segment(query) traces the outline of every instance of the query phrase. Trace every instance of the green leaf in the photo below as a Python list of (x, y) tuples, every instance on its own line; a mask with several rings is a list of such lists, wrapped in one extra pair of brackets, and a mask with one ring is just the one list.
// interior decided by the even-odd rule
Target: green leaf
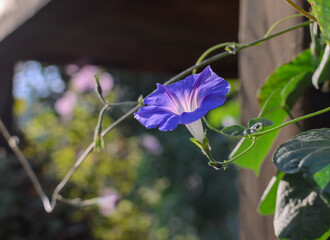
[(194, 138), (192, 138), (188, 139), (203, 151), (203, 147), (202, 142), (201, 144), (198, 140)]
[(329, 180), (327, 184), (321, 191), (321, 198), (328, 204), (330, 204), (330, 182)]
[(301, 133), (279, 147), (274, 154), (273, 161), (276, 167), (281, 171), (288, 173), (293, 173), (302, 172), (305, 179), (314, 185), (316, 190), (320, 192), (322, 198), (326, 203), (330, 203), (330, 129), (324, 128), (326, 129), (316, 129)]
[[(321, 192), (321, 198), (328, 204), (330, 204), (330, 164), (318, 170), (319, 166), (321, 165), (321, 167), (325, 165), (324, 164), (320, 164), (316, 161), (312, 162), (310, 161), (309, 163), (310, 167), (308, 167), (308, 163), (304, 164), (303, 163), (304, 173), (304, 177), (310, 181), (311, 179), (313, 184), (317, 186), (317, 190)], [(327, 157), (322, 157), (323, 159), (330, 158), (329, 156), (325, 156)], [(317, 166), (315, 169), (315, 165)], [(325, 162), (327, 162), (326, 159)]]
[(104, 149), (104, 140), (100, 133), (96, 132), (95, 133), (94, 138), (94, 142), (95, 144), (93, 150), (97, 152), (98, 152)]
[[(198, 141), (198, 140), (194, 138), (192, 138), (188, 139), (196, 145), (196, 146), (200, 148), (203, 153), (211, 162), (215, 162), (211, 154), (211, 151), (208, 138), (207, 139), (206, 132), (207, 134), (206, 129), (204, 133), (204, 138), (202, 143)], [(218, 168), (220, 169), (219, 166)]]
[[(312, 57), (310, 50), (306, 50), (300, 54), (292, 61), (278, 68), (274, 73), (270, 75), (263, 87), (261, 89), (258, 97), (262, 108), (259, 117), (270, 119), (274, 122), (274, 126), (282, 124), (294, 104), (302, 94), (309, 84), (311, 86), (311, 75), (314, 70), (314, 67)], [(277, 136), (279, 131), (275, 131), (260, 137), (261, 140), (256, 142), (254, 149), (251, 150), (235, 161), (237, 165), (254, 170), (258, 176), (260, 166), (270, 150)], [(250, 142), (246, 139), (242, 139), (238, 144), (230, 156), (235, 157), (249, 147)], [(278, 89), (283, 89), (282, 91)]]
[(320, 84), (329, 80), (330, 80), (330, 45), (327, 45), (323, 54), (322, 59), (320, 63), (314, 73), (312, 77), (312, 82), (316, 89), (319, 89), (319, 84)]
[(311, 81), (313, 74), (313, 72), (309, 69), (310, 70), (303, 71), (290, 79), (290, 81), (286, 84), (281, 93), (282, 95), (282, 99), (281, 106), (286, 106), (290, 108), (291, 108), (298, 99), (301, 95), (302, 96), (305, 91), (307, 87), (311, 85)]
[(322, 237), (329, 229), (330, 223), (330, 207), (325, 204), (321, 199), (318, 193), (314, 191), (300, 174), (286, 174), (280, 182), (278, 188), (276, 209), (274, 217), (274, 228), (276, 236), (280, 238), (287, 238), (293, 240), (311, 240)]
[[(327, 166), (323, 168), (319, 171), (316, 172), (313, 176), (314, 179), (318, 186), (322, 187), (320, 188), (325, 188), (328, 183), (329, 183), (330, 177), (330, 164), (327, 165)], [(330, 158), (329, 156), (326, 157)]]
[(312, 7), (312, 9), (318, 21), (322, 34), (323, 38), (325, 39), (328, 44), (330, 44), (330, 1), (328, 0), (308, 0)]
[[(282, 89), (285, 88), (289, 81), (299, 75), (303, 72), (314, 72), (313, 59), (309, 48), (301, 53), (292, 61), (277, 68), (274, 73), (270, 75), (265, 83), (262, 87), (258, 95), (258, 99), (262, 107), (265, 103), (265, 102), (269, 96), (275, 89), (280, 88)], [(300, 91), (305, 89), (296, 89), (293, 85), (291, 89)], [(282, 98), (285, 100), (288, 96), (286, 95)], [(296, 85), (300, 82), (297, 80)], [(292, 92), (290, 90), (290, 95)]]
[[(234, 162), (236, 165), (254, 170), (255, 174), (258, 175), (260, 167), (263, 161), (272, 147), (273, 143), (277, 136), (279, 131), (278, 130), (262, 136), (260, 138), (255, 144), (254, 148), (253, 148), (248, 152)], [(281, 89), (276, 89), (269, 97), (259, 115), (259, 117), (270, 119), (272, 119), (274, 126), (281, 124), (285, 119), (287, 115), (286, 111), (280, 107), (281, 99)], [(231, 154), (230, 158), (237, 156), (250, 146), (251, 141), (247, 138), (241, 140)]]
[(330, 164), (330, 129), (324, 128), (326, 129), (316, 129), (301, 133), (291, 139), (287, 142), (279, 146), (279, 147), (274, 154), (273, 161), (276, 167), (281, 171), (288, 173), (297, 173), (298, 171), (302, 171), (306, 173), (313, 174)]
[(280, 181), (283, 177), (285, 174), (282, 172), (278, 172), (276, 176), (273, 176), (268, 185), (262, 196), (258, 206), (258, 212), (263, 215), (269, 215), (274, 214), (276, 206), (276, 199), (278, 186)]
[(248, 135), (244, 133), (246, 129), (245, 127), (238, 125), (232, 125), (234, 126), (230, 126), (222, 129), (221, 132), (226, 135), (231, 136), (243, 136)]
[(330, 236), (330, 228), (323, 236), (315, 240), (330, 240), (328, 239)]
[(271, 120), (264, 118), (258, 117), (260, 118), (255, 118), (250, 120), (248, 124), (248, 127), (251, 128), (257, 123), (260, 123), (265, 127), (273, 125), (273, 122)]

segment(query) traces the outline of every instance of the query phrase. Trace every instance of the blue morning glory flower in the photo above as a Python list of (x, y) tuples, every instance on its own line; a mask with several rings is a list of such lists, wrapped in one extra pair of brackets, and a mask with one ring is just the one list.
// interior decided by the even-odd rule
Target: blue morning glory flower
[(171, 85), (165, 86), (158, 83), (156, 91), (145, 98), (143, 102), (146, 106), (141, 107), (134, 115), (135, 118), (148, 129), (159, 127), (159, 130), (164, 131), (170, 131), (175, 129), (180, 124), (184, 124), (196, 139), (201, 142), (203, 141), (204, 135), (201, 119), (207, 112), (220, 106), (225, 102), (225, 95), (228, 94), (230, 87), (229, 83), (214, 73), (208, 65), (200, 74), (191, 75), (184, 79)]

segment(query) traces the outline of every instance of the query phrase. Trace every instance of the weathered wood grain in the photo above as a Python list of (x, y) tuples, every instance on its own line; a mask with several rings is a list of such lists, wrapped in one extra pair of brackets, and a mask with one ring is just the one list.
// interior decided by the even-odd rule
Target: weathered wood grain
[[(239, 55), (239, 75), (241, 82), (242, 123), (245, 124), (252, 118), (257, 116), (260, 110), (256, 98), (257, 90), (265, 80), (267, 76), (279, 66), (284, 63), (291, 60), (295, 56), (303, 49), (303, 30), (296, 30), (256, 47), (242, 51)], [(240, 205), (240, 240), (268, 240), (277, 239), (274, 234), (272, 221), (272, 217), (266, 217), (259, 215), (256, 211), (259, 200), (269, 181), (276, 171), (269, 155), (262, 167), (260, 176), (257, 178), (252, 171), (246, 170), (240, 170), (239, 189)], [(246, 43), (261, 37), (265, 34), (271, 25), (282, 18), (296, 13), (283, 1), (265, 0), (240, 0), (240, 17), (239, 38), (240, 42)], [(281, 134), (280, 139), (275, 145), (286, 140), (297, 133), (295, 126), (291, 126), (286, 128)], [(290, 20), (274, 31), (282, 30), (285, 27), (296, 24), (303, 19)], [(299, 103), (295, 110), (297, 115), (302, 111)]]

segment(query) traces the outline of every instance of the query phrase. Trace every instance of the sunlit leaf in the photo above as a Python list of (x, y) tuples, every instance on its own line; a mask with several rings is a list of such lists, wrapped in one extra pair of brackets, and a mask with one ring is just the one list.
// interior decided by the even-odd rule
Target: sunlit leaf
[(328, 0), (308, 0), (312, 7), (312, 9), (317, 19), (324, 39), (326, 40), (329, 45), (330, 43), (330, 1)]
[(288, 63), (281, 66), (275, 70), (275, 72), (270, 75), (265, 83), (262, 87), (258, 95), (258, 99), (262, 107), (269, 96), (275, 89), (279, 88), (284, 89), (288, 83), (291, 79), (296, 77), (303, 72), (314, 71), (312, 56), (309, 49), (307, 49), (301, 53), (292, 61)]
[[(259, 117), (263, 117), (272, 120), (274, 123), (274, 127), (283, 123), (291, 108), (309, 85), (311, 85), (311, 78), (314, 68), (312, 57), (310, 50), (306, 50), (300, 54), (292, 61), (279, 67), (273, 74), (271, 74), (260, 91), (258, 98), (262, 108)], [(278, 134), (278, 130), (259, 137), (261, 138), (256, 142), (255, 147), (246, 154), (235, 161), (237, 165), (254, 170), (257, 175), (258, 175), (260, 167), (271, 148)], [(231, 154), (232, 157), (236, 156), (245, 150), (249, 145), (249, 140), (242, 139)]]
[(263, 215), (267, 215), (274, 214), (276, 206), (276, 199), (278, 186), (281, 179), (283, 178), (284, 174), (283, 172), (277, 172), (279, 173), (275, 176), (273, 176), (263, 194), (261, 198), (260, 202), (258, 206), (258, 212)]
[(286, 84), (281, 93), (282, 95), (282, 100), (281, 105), (284, 106), (291, 108), (298, 99), (305, 91), (307, 87), (311, 85), (312, 78), (313, 74), (313, 73), (310, 68), (309, 70), (303, 71), (290, 79), (290, 81)]
[[(233, 162), (239, 166), (251, 169), (255, 171), (258, 176), (260, 167), (263, 161), (271, 148), (273, 143), (277, 136), (279, 131), (278, 130), (267, 134), (260, 137), (258, 141), (256, 141), (255, 146), (248, 152)], [(274, 127), (282, 123), (285, 119), (287, 115), (286, 111), (280, 107), (281, 99), (281, 89), (276, 89), (270, 96), (265, 103), (263, 108), (259, 116), (263, 118), (271, 119), (274, 124)], [(231, 154), (231, 158), (235, 157), (246, 149), (251, 145), (251, 141), (247, 138), (241, 140)]]

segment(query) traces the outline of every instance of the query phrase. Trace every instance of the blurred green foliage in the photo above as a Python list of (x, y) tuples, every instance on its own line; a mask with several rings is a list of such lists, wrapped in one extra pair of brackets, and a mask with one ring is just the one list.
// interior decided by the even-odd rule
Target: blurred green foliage
[[(115, 191), (120, 197), (120, 201), (110, 214), (105, 214), (101, 206), (79, 208), (58, 202), (53, 214), (48, 214), (43, 211), (42, 205), (24, 171), (16, 159), (9, 154), (3, 156), (0, 162), (0, 172), (2, 176), (0, 192), (0, 239), (60, 239), (149, 240), (188, 240), (237, 239), (237, 209), (236, 170), (232, 166), (226, 172), (216, 171), (207, 165), (207, 161), (197, 148), (189, 140), (189, 133), (184, 127), (180, 127), (173, 132), (161, 132), (154, 130), (147, 130), (131, 117), (105, 137), (105, 151), (92, 153), (73, 176), (71, 180), (61, 193), (64, 197), (88, 199), (102, 196), (108, 190)], [(97, 122), (98, 111), (102, 106), (95, 93), (87, 91), (78, 94), (71, 119), (63, 119), (54, 109), (57, 100), (65, 94), (51, 94), (46, 97), (32, 97), (27, 100), (17, 99), (15, 105), (16, 116), (25, 136), (22, 148), (37, 174), (48, 196), (74, 163), (76, 158), (93, 140), (94, 128)], [(135, 73), (119, 70), (112, 70), (115, 84), (106, 97), (109, 101), (134, 100), (141, 93), (151, 90), (157, 82), (165, 81), (167, 76), (157, 76), (147, 73)], [(209, 134), (215, 157), (224, 159), (228, 156), (230, 143), (225, 137)], [(127, 109), (113, 109), (104, 119), (104, 128), (120, 115)], [(66, 85), (65, 92), (75, 92), (67, 75), (62, 74)]]

